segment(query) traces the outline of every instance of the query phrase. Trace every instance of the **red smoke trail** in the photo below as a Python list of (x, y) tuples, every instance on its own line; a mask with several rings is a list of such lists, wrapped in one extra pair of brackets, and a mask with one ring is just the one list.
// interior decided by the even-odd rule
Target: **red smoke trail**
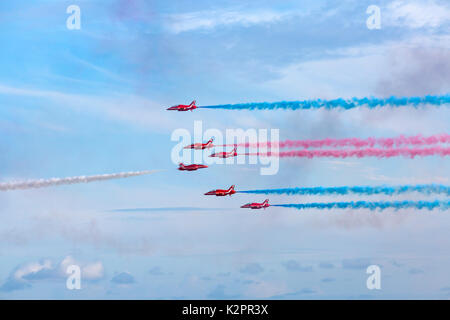
[(438, 147), (433, 147), (431, 148), (407, 148), (385, 149), (375, 148), (340, 150), (300, 150), (277, 152), (245, 153), (241, 155), (256, 156), (277, 156), (281, 158), (290, 157), (308, 158), (323, 157), (343, 158), (354, 157), (362, 158), (363, 157), (369, 157), (388, 158), (400, 156), (412, 158), (419, 156), (431, 156), (435, 155), (446, 156), (450, 155), (450, 147), (446, 148)]
[[(354, 138), (349, 138), (337, 139), (331, 138), (311, 140), (287, 140), (279, 142), (244, 143), (238, 144), (236, 146), (251, 148), (276, 146), (278, 144), (279, 148), (304, 148), (306, 149), (311, 148), (334, 147), (346, 147), (348, 146), (358, 148), (379, 146), (385, 148), (392, 148), (406, 145), (419, 146), (433, 145), (440, 143), (450, 143), (450, 134), (439, 134), (431, 136), (425, 137), (421, 135), (412, 136), (408, 137), (402, 136), (391, 138), (368, 138), (364, 139)], [(233, 145), (222, 145), (225, 146), (235, 146)]]

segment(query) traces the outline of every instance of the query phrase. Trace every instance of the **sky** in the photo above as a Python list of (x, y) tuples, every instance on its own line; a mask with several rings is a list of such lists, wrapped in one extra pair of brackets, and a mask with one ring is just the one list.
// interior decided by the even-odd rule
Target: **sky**
[[(281, 159), (275, 175), (260, 175), (260, 164), (213, 165), (197, 172), (180, 172), (170, 156), (177, 142), (170, 138), (176, 130), (194, 131), (194, 121), (201, 121), (203, 129), (279, 129), (280, 139), (359, 138), (448, 133), (450, 113), (447, 107), (421, 106), (414, 108), (358, 108), (350, 110), (242, 111), (197, 109), (192, 112), (168, 112), (166, 107), (195, 100), (199, 106), (245, 102), (374, 97), (440, 95), (450, 93), (450, 3), (434, 0), (390, 1), (241, 1), (154, 1), (130, 0), (92, 1), (0, 1), (0, 182), (150, 170), (161, 171), (138, 177), (26, 190), (0, 191), (0, 299), (448, 299), (450, 295), (450, 249), (448, 211), (392, 210), (373, 212), (362, 210), (304, 210), (276, 207), (255, 212), (238, 208), (244, 203), (265, 200), (263, 195), (239, 194), (223, 198), (202, 196), (205, 192), (235, 184), (237, 190), (295, 187), (436, 183), (449, 185), (450, 163), (443, 157), (372, 159)], [(393, 200), (385, 196), (270, 196), (271, 203), (290, 203), (365, 200)], [(74, 264), (81, 267), (81, 290), (67, 290), (66, 267)], [(381, 290), (368, 290), (366, 267), (375, 264), (381, 268)], [(377, 5), (381, 11), (380, 29), (369, 29), (366, 24), (368, 6)], [(80, 29), (67, 29), (67, 7), (74, 4), (80, 7)], [(436, 196), (413, 194), (397, 196), (395, 200), (433, 200)]]

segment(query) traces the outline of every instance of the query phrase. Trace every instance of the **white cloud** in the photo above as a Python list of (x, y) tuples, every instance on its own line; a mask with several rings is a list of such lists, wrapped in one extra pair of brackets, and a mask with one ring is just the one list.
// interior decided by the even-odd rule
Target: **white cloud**
[[(311, 12), (278, 11), (267, 9), (263, 9), (255, 11), (246, 11), (234, 9), (226, 10), (214, 10), (190, 12), (179, 14), (172, 14), (165, 17), (167, 21), (166, 26), (167, 30), (175, 34), (197, 30), (210, 30), (220, 27), (237, 25), (247, 27), (255, 25), (270, 24), (278, 22), (295, 16), (306, 15), (311, 15)], [(382, 25), (386, 25), (411, 28), (436, 28), (450, 21), (450, 8), (446, 3), (433, 0), (417, 0), (413, 1), (399, 0), (395, 0), (382, 9)], [(319, 18), (329, 17), (335, 15), (338, 9), (321, 11)]]
[[(347, 98), (368, 96), (376, 94), (375, 89), (383, 77), (391, 76), (393, 67), (389, 59), (393, 51), (407, 50), (419, 47), (424, 50), (428, 48), (442, 48), (443, 53), (450, 45), (450, 37), (446, 35), (437, 35), (433, 36), (414, 36), (401, 41), (385, 41), (380, 43), (361, 46), (344, 47), (325, 51), (326, 57), (321, 59), (309, 60), (298, 62), (294, 62), (277, 70), (279, 78), (272, 79), (263, 83), (262, 86), (270, 92), (275, 92), (284, 100), (311, 99), (319, 98), (324, 99), (333, 99), (338, 97)], [(409, 66), (410, 71), (418, 66)]]
[(67, 256), (61, 261), (59, 271), (58, 269), (58, 274), (62, 275), (63, 278), (67, 277), (66, 271), (68, 266), (72, 265), (76, 265), (80, 266), (81, 270), (81, 275), (82, 279), (87, 280), (97, 280), (103, 278), (104, 274), (104, 268), (102, 262), (85, 263), (77, 261), (71, 256)]
[(60, 264), (60, 273), (66, 277), (66, 271), (68, 266), (72, 265), (76, 265), (80, 266), (82, 279), (87, 280), (97, 280), (103, 278), (104, 274), (104, 268), (102, 262), (85, 263), (81, 263), (77, 261), (71, 256), (66, 256)]
[(68, 266), (72, 265), (76, 265), (80, 266), (82, 280), (91, 281), (102, 279), (104, 276), (104, 268), (102, 262), (84, 263), (77, 261), (72, 256), (67, 256), (58, 264), (54, 265), (50, 259), (46, 259), (36, 262), (28, 262), (18, 267), (14, 270), (6, 281), (0, 288), (0, 291), (10, 291), (28, 288), (36, 281), (56, 279), (64, 280), (68, 276), (66, 272)]
[(77, 264), (74, 258), (70, 256), (67, 256), (62, 260), (60, 264), (60, 268), (63, 274), (66, 269), (67, 271), (67, 267), (71, 265), (75, 265)]
[(270, 10), (262, 10), (255, 12), (244, 12), (231, 10), (229, 11), (201, 11), (170, 15), (167, 19), (171, 21), (167, 26), (169, 30), (174, 33), (178, 33), (200, 29), (213, 29), (219, 26), (239, 25), (247, 27), (252, 25), (273, 23), (286, 18), (292, 15), (291, 13), (283, 13)]
[(371, 56), (336, 58), (324, 60), (309, 61), (290, 65), (279, 70), (280, 78), (268, 81), (263, 85), (275, 91), (286, 100), (309, 99), (321, 98), (326, 99), (332, 99), (336, 97), (342, 97), (365, 96), (370, 87), (375, 85), (374, 78), (367, 75), (373, 75), (378, 73), (378, 69), (376, 64), (380, 62), (380, 57), (375, 55), (369, 55)]
[(394, 26), (406, 27), (414, 29), (421, 28), (436, 28), (450, 21), (450, 7), (446, 4), (442, 3), (442, 4), (432, 0), (424, 1), (415, 1), (395, 0), (386, 7), (387, 11), (384, 18), (382, 18), (386, 24)]
[(83, 267), (82, 270), (81, 275), (82, 273), (83, 278), (90, 280), (94, 280), (98, 279), (103, 278), (104, 274), (104, 268), (102, 263), (101, 262), (97, 262), (95, 263), (89, 264)]
[(44, 270), (51, 270), (52, 268), (52, 262), (47, 259), (41, 262), (31, 262), (24, 265), (20, 267), (14, 272), (13, 277), (18, 280), (23, 280), (26, 276), (36, 274)]

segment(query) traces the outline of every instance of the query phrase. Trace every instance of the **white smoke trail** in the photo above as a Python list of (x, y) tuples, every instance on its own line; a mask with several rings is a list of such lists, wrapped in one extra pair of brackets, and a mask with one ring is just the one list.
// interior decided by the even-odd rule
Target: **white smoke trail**
[(14, 181), (10, 182), (0, 183), (0, 191), (4, 191), (20, 189), (24, 189), (39, 188), (53, 186), (73, 184), (107, 180), (124, 178), (143, 175), (154, 173), (159, 171), (157, 170), (148, 170), (146, 171), (124, 172), (121, 173), (107, 174), (88, 176), (82, 176), (72, 177), (58, 178), (42, 179), (36, 180), (18, 181)]

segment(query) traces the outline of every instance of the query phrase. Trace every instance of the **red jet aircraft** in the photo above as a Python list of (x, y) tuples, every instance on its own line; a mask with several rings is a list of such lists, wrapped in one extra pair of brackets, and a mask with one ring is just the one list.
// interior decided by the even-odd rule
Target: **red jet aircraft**
[(242, 206), (240, 207), (242, 208), (259, 209), (266, 208), (270, 206), (268, 202), (270, 200), (266, 199), (264, 202), (260, 203), (249, 203)]
[(204, 194), (207, 195), (225, 196), (227, 195), (231, 196), (231, 195), (236, 193), (235, 189), (234, 191), (235, 185), (233, 185), (228, 189), (227, 190), (219, 189), (213, 190), (206, 193)]
[(188, 149), (203, 150), (205, 149), (214, 147), (212, 143), (213, 143), (213, 138), (212, 138), (206, 143), (198, 143), (192, 144), (188, 146), (184, 147), (184, 149)]
[(197, 108), (195, 99), (194, 101), (190, 102), (192, 103), (188, 105), (181, 105), (183, 104), (173, 106), (168, 108), (167, 109), (167, 110), (182, 111), (186, 111), (191, 110), (191, 111)]
[(232, 151), (228, 152), (224, 152), (214, 153), (209, 156), (210, 157), (226, 158), (233, 157), (237, 156), (237, 148), (235, 147)]
[(193, 164), (189, 165), (185, 165), (182, 163), (180, 163), (179, 166), (178, 170), (183, 171), (194, 171), (198, 169), (205, 168), (209, 167), (207, 165)]

